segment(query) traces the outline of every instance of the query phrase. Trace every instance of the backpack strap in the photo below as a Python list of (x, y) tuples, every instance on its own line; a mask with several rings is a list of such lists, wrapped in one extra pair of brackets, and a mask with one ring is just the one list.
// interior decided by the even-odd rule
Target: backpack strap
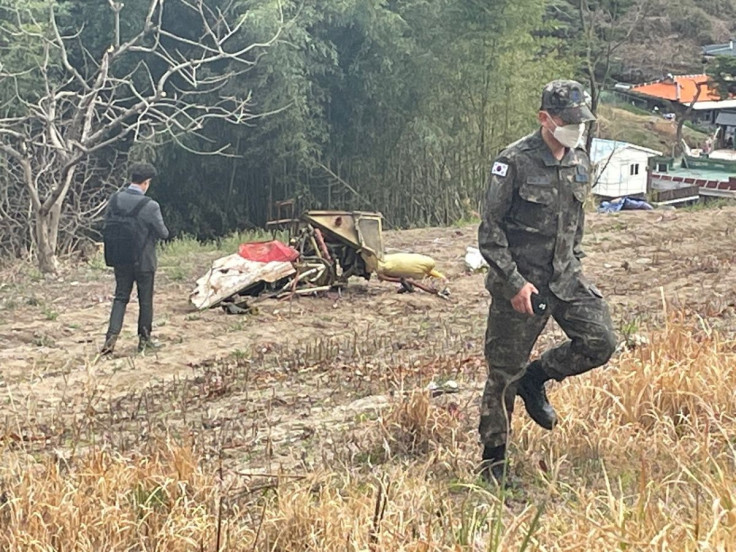
[(138, 202), (132, 210), (125, 215), (131, 217), (135, 218), (140, 212), (152, 199), (144, 196), (142, 200)]
[(127, 212), (121, 212), (119, 205), (119, 197), (121, 192), (117, 192), (112, 196), (110, 204), (111, 211), (114, 215), (119, 216), (131, 217), (135, 218), (140, 212), (151, 200), (151, 198), (144, 196), (142, 200), (137, 203), (131, 211)]
[[(140, 200), (130, 212), (127, 216), (135, 219), (140, 212), (151, 200), (151, 198), (144, 196), (142, 200)], [(149, 229), (146, 224), (145, 232), (145, 236), (142, 241), (141, 246), (143, 249), (148, 241), (151, 234)]]
[(119, 191), (112, 196), (112, 198), (110, 204), (111, 213), (116, 216), (120, 215), (120, 212), (118, 204)]

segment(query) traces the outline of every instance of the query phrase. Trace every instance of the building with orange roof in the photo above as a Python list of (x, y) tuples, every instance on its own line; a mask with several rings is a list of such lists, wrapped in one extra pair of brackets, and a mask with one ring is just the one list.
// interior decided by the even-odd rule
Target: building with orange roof
[(699, 195), (736, 198), (736, 114), (736, 97), (721, 99), (717, 89), (709, 84), (709, 77), (704, 74), (675, 76), (668, 75), (662, 79), (639, 85), (616, 84), (613, 93), (627, 102), (672, 120), (686, 115), (702, 125), (710, 127), (711, 136), (702, 144), (693, 144), (693, 150), (685, 143), (681, 167), (675, 165), (674, 159), (671, 164), (656, 162), (656, 168), (649, 166), (647, 190), (654, 192), (660, 202), (672, 203), (692, 200), (695, 191)]
[[(709, 77), (704, 74), (695, 75), (668, 76), (658, 81), (634, 86), (629, 91), (633, 93), (671, 102), (675, 102), (687, 106), (696, 100), (700, 102), (721, 100), (717, 88), (709, 86), (708, 81)], [(698, 96), (698, 90), (699, 86), (701, 90)]]
[(698, 124), (721, 128), (719, 140), (725, 144), (736, 132), (736, 97), (721, 99), (716, 87), (709, 84), (709, 77), (703, 73), (695, 75), (668, 75), (662, 79), (644, 84), (616, 86), (615, 92), (633, 104), (648, 110), (665, 114), (683, 114), (688, 108), (692, 108), (691, 118)]

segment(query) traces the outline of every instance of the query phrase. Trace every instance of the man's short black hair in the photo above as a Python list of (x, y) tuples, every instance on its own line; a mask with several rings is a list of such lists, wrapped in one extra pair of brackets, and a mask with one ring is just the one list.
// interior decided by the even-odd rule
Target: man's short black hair
[(129, 169), (131, 183), (140, 184), (158, 175), (154, 166), (149, 163), (135, 163)]

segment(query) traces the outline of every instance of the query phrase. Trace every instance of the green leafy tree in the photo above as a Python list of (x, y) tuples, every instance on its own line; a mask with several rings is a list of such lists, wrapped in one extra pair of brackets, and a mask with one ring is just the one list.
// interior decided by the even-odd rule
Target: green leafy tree
[[(152, 118), (93, 153), (107, 152), (138, 155), (141, 135), (148, 137), (145, 155), (163, 169), (154, 190), (173, 229), (211, 239), (234, 229), (264, 224), (275, 201), (296, 198), (298, 210), (319, 207), (380, 210), (391, 225), (447, 224), (477, 213), (491, 159), (506, 145), (534, 128), (542, 84), (554, 78), (572, 76), (579, 62), (545, 21), (545, 3), (540, 0), (388, 0), (207, 0), (213, 11), (231, 7), (244, 23), (227, 43), (232, 49), (268, 42), (268, 48), (253, 49), (244, 70), (233, 70), (233, 60), (219, 62), (197, 76), (230, 72), (221, 86), (198, 95), (198, 105), (217, 105), (222, 97), (249, 97), (247, 117), (232, 125), (222, 119), (205, 119), (190, 132), (144, 133), (144, 129), (166, 129), (170, 118)], [(67, 0), (57, 18), (71, 67), (92, 75), (112, 43), (131, 41), (140, 33), (150, 0), (127, 0), (119, 18), (110, 15), (118, 5)], [(189, 60), (196, 50), (203, 27), (185, 6), (198, 3), (166, 0), (167, 11), (153, 23), (164, 31), (158, 44), (167, 53)], [(141, 90), (167, 70), (166, 60), (140, 49), (118, 57), (113, 67), (116, 76), (125, 75)], [(177, 93), (191, 85), (185, 74), (172, 77), (166, 92)], [(153, 38), (145, 36), (141, 45), (150, 46)], [(61, 64), (57, 74), (69, 78)], [(203, 150), (220, 154), (202, 157)]]
[(715, 85), (722, 99), (727, 99), (731, 97), (736, 97), (736, 57), (724, 56), (719, 56), (708, 65), (707, 72), (711, 80)]
[[(158, 151), (165, 175), (156, 189), (174, 229), (210, 238), (232, 229), (264, 224), (274, 201), (295, 198), (299, 209), (324, 207), (381, 210), (390, 224), (403, 226), (454, 222), (477, 211), (490, 159), (504, 146), (533, 128), (541, 87), (547, 79), (572, 75), (576, 61), (558, 56), (560, 41), (555, 37), (540, 37), (545, 9), (539, 0), (506, 1), (450, 0), (389, 2), (374, 0), (306, 0), (282, 3), (286, 22), (279, 40), (264, 53), (255, 69), (231, 79), (230, 86), (250, 89), (258, 100), (254, 110), (278, 111), (273, 117), (251, 120), (247, 128), (214, 125), (201, 135), (234, 144), (228, 160), (201, 159), (172, 144)], [(251, 0), (241, 3), (254, 17), (249, 28), (254, 37), (268, 29), (269, 0)]]

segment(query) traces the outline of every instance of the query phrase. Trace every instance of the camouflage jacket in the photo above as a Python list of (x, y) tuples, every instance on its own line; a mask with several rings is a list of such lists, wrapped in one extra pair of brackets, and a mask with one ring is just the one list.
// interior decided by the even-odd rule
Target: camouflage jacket
[(568, 150), (564, 158), (558, 161), (552, 154), (538, 131), (512, 144), (498, 156), (492, 167), (478, 236), (480, 251), (491, 266), (486, 283), (491, 294), (511, 299), (527, 281), (533, 283), (540, 291), (546, 288), (562, 300), (572, 299), (582, 270), (580, 260), (584, 255), (580, 247), (584, 225), (583, 203), (589, 190), (591, 169), (588, 156), (583, 149)]

